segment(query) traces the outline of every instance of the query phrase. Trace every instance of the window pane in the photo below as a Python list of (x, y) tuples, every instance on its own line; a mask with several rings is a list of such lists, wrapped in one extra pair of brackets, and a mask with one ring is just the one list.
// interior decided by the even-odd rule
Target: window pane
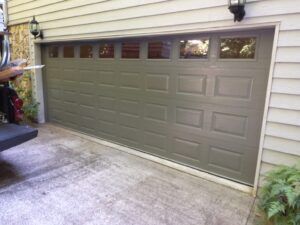
[(114, 58), (114, 44), (100, 44), (99, 51), (99, 57), (102, 58)]
[(196, 59), (207, 58), (208, 56), (209, 43), (209, 39), (199, 39), (195, 40), (181, 40), (180, 43), (180, 58), (189, 59)]
[(220, 53), (220, 58), (224, 58), (224, 59), (228, 58), (245, 59), (253, 59), (255, 56), (256, 42), (256, 38), (222, 38), (221, 40)]
[(74, 58), (74, 46), (64, 46), (63, 50), (64, 58)]
[(81, 45), (80, 48), (80, 58), (93, 58), (93, 47), (90, 45)]
[(149, 42), (148, 45), (148, 58), (151, 59), (166, 59), (170, 58), (171, 42), (169, 41), (155, 41), (153, 42)]
[(122, 58), (139, 58), (139, 43), (122, 43)]
[(49, 49), (49, 57), (52, 58), (57, 58), (59, 54), (59, 50), (58, 46), (50, 46)]

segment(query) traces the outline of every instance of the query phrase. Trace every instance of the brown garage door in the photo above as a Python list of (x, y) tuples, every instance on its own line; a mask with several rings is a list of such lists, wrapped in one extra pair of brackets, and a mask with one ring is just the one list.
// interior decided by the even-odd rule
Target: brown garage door
[(273, 37), (273, 31), (267, 30), (238, 32), (199, 34), (149, 38), (100, 41), (81, 43), (71, 42), (44, 46), (45, 80), (48, 120), (76, 130), (103, 138), (190, 166), (241, 182), (252, 185), (254, 178), (263, 110), (267, 83)]

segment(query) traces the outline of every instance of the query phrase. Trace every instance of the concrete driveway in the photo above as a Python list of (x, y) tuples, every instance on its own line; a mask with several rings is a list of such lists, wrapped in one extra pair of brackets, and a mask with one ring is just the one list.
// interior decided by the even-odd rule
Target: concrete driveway
[(164, 166), (94, 142), (53, 126), (45, 125), (39, 128), (39, 137), (22, 145), (0, 153), (0, 224), (30, 225), (34, 224), (41, 225), (93, 224), (106, 225), (156, 225), (160, 224), (181, 225), (246, 225), (254, 199), (248, 195), (231, 189)]

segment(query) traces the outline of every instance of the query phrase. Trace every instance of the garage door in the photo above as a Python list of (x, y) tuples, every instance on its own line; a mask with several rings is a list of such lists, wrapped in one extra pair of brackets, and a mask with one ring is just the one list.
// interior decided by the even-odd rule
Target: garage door
[(108, 40), (79, 43), (74, 42), (44, 45), (45, 80), (48, 120), (79, 131), (109, 140), (201, 170), (244, 183), (252, 185), (254, 178), (270, 60), (274, 31), (266, 30), (240, 32), (197, 34), (131, 39)]

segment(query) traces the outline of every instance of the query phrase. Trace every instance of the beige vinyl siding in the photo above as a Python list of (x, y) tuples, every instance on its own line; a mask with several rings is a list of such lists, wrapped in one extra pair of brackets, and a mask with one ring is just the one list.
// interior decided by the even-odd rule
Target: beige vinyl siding
[(9, 10), (9, 21), (11, 25), (29, 21), (34, 14), (41, 25), (45, 38), (43, 42), (124, 37), (204, 31), (208, 31), (212, 29), (231, 29), (269, 23), (280, 23), (277, 51), (275, 59), (276, 63), (274, 69), (270, 99), (265, 133), (264, 148), (262, 159), (261, 175), (279, 164), (292, 165), (300, 160), (300, 39), (300, 1), (290, 0), (248, 0), (246, 7), (246, 19), (241, 23), (233, 23), (233, 15), (227, 10), (227, 0), (106, 0), (50, 0), (10, 0), (8, 4)]

